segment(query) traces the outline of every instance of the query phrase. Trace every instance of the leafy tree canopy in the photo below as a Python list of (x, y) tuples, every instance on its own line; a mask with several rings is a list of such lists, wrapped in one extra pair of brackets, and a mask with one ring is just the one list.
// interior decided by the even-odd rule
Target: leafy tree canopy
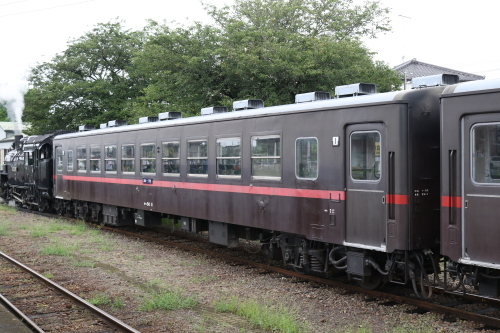
[(0, 121), (2, 122), (6, 122), (10, 121), (9, 119), (7, 110), (5, 106), (1, 102), (0, 105)]
[(32, 124), (31, 133), (41, 133), (68, 128), (75, 129), (81, 124), (88, 123), (96, 125), (114, 119), (123, 119), (127, 116), (124, 112), (127, 103), (138, 95), (143, 87), (140, 80), (130, 79), (129, 70), (133, 53), (140, 49), (142, 44), (142, 33), (125, 31), (119, 21), (114, 23), (98, 24), (94, 29), (83, 36), (70, 42), (67, 49), (61, 54), (56, 55), (52, 61), (38, 65), (32, 71), (29, 81), (32, 87), (25, 96), (25, 103), (24, 120)]
[(266, 106), (293, 103), (295, 94), (311, 91), (333, 91), (335, 86), (360, 82), (376, 83), (380, 92), (393, 90), (400, 85), (400, 79), (385, 63), (373, 61), (372, 54), (362, 43), (361, 38), (372, 37), (389, 29), (386, 9), (379, 6), (378, 2), (369, 1), (361, 5), (354, 5), (352, 0), (235, 0), (235, 5), (219, 7), (205, 3), (205, 8), (215, 21), (214, 26), (195, 23), (189, 26), (174, 26), (152, 22), (141, 32), (125, 31), (119, 23), (98, 24), (95, 29), (69, 44), (67, 50), (48, 63), (42, 64), (33, 69), (30, 81), (32, 87), (26, 96), (25, 120), (32, 123), (32, 134), (66, 128), (74, 128), (83, 123), (97, 124), (114, 119), (124, 119), (134, 123), (141, 116), (152, 116), (164, 111), (182, 111), (184, 116), (197, 115), (202, 107), (219, 105), (231, 107), (233, 101), (245, 99), (264, 99)]
[(286, 104), (292, 102), (295, 94), (305, 92), (322, 90), (331, 91), (338, 85), (360, 82), (376, 83), (380, 92), (392, 90), (400, 85), (400, 79), (386, 64), (373, 61), (371, 53), (361, 43), (360, 36), (374, 36), (374, 26), (379, 26), (386, 30), (385, 9), (380, 9), (376, 3), (368, 3), (363, 7), (353, 7), (350, 0), (237, 0), (235, 6), (219, 8), (207, 4), (206, 8), (218, 24), (214, 27), (199, 24), (174, 29), (152, 23), (150, 27), (151, 34), (142, 51), (133, 61), (138, 74), (150, 80), (142, 98), (143, 106), (137, 105), (136, 110), (145, 113), (159, 108), (185, 112), (190, 115), (198, 114), (201, 107), (217, 105), (231, 106), (234, 100), (254, 98), (265, 100), (266, 105)]
[(235, 5), (219, 8), (210, 4), (205, 4), (205, 8), (220, 27), (238, 26), (245, 30), (268, 31), (280, 34), (284, 32), (311, 37), (329, 36), (337, 40), (346, 39), (356, 39), (362, 37), (374, 38), (378, 33), (390, 31), (387, 8), (381, 8), (378, 1), (367, 1), (361, 5), (354, 5), (354, 0), (235, 0)]

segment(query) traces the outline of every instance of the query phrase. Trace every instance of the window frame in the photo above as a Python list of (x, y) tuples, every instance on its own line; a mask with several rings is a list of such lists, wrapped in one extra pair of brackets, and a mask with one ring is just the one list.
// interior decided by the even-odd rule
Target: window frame
[[(181, 166), (181, 144), (180, 140), (176, 139), (171, 139), (173, 140), (166, 140), (161, 142), (161, 171), (162, 175), (167, 176), (174, 177), (178, 177), (180, 176)], [(165, 157), (165, 151), (164, 147), (169, 144), (177, 144), (178, 146), (177, 150), (178, 152), (178, 157)], [(178, 163), (178, 173), (170, 172), (165, 172), (165, 162), (168, 161), (177, 161)]]
[[(102, 162), (101, 164), (102, 157), (102, 153), (101, 146), (99, 145), (90, 145), (89, 150), (90, 148), (89, 164), (91, 173), (101, 173), (102, 171)], [(93, 150), (95, 150), (98, 149), (99, 157), (97, 158), (93, 158)], [(95, 163), (97, 161), (98, 170), (94, 170), (93, 167), (93, 163)]]
[[(250, 167), (251, 165), (250, 171), (252, 180), (264, 180), (281, 181), (283, 176), (283, 166), (282, 162), (283, 158), (282, 153), (282, 146), (283, 140), (282, 133), (278, 133), (274, 132), (275, 133), (255, 133), (250, 136)], [(279, 138), (280, 145), (279, 150), (280, 155), (278, 156), (275, 155), (271, 156), (271, 155), (263, 157), (259, 156), (254, 156), (253, 149), (252, 145), (255, 138)], [(258, 159), (272, 159), (279, 160), (280, 164), (279, 169), (280, 176), (268, 176), (254, 175), (253, 170), (254, 172), (254, 161)]]
[[(77, 166), (77, 172), (82, 173), (86, 173), (88, 169), (87, 160), (88, 155), (87, 152), (87, 146), (85, 145), (81, 145), (83, 146), (78, 146), (76, 150), (77, 152), (76, 156)], [(79, 158), (79, 153), (82, 148), (85, 152), (85, 158)], [(79, 162), (83, 160), (85, 168), (84, 169), (80, 169), (80, 165)]]
[[(304, 180), (313, 181), (318, 179), (319, 175), (319, 142), (317, 137), (300, 137), (295, 140), (295, 174), (296, 178), (300, 180)], [(299, 177), (297, 167), (298, 158), (297, 153), (297, 144), (299, 140), (309, 140), (313, 138), (316, 142), (316, 176), (314, 177)]]
[[(147, 142), (145, 143), (141, 143), (140, 146), (140, 152), (139, 156), (140, 166), (140, 173), (143, 175), (156, 175), (157, 173), (157, 161), (156, 150), (157, 146), (156, 143), (151, 142)], [(154, 172), (144, 171), (143, 170), (143, 161), (148, 161), (146, 160), (151, 160), (154, 162), (151, 164), (154, 168)], [(153, 146), (153, 150), (152, 150), (154, 157), (143, 157), (143, 147), (147, 147), (145, 146)]]
[[(382, 166), (383, 168), (382, 161), (382, 135), (380, 131), (376, 130), (356, 130), (351, 132), (349, 136), (349, 177), (352, 182), (363, 183), (370, 183), (374, 184), (379, 183), (382, 179), (383, 171)], [(379, 173), (379, 178), (374, 180), (372, 179), (355, 179), (352, 172), (353, 170), (353, 151), (352, 138), (354, 134), (367, 134), (370, 133), (377, 133), (380, 139), (379, 144)], [(374, 157), (378, 157), (375, 154)], [(376, 162), (378, 161), (373, 161)]]
[[(120, 170), (122, 174), (128, 175), (132, 175), (136, 173), (136, 157), (135, 150), (136, 152), (136, 147), (134, 143), (125, 143), (120, 145)], [(123, 150), (124, 147), (131, 147), (129, 146), (133, 147), (133, 157), (124, 157)], [(127, 161), (132, 161), (133, 169), (133, 171), (124, 171), (124, 162), (126, 162)]]
[[(492, 181), (490, 182), (482, 182), (476, 181), (475, 177), (476, 167), (476, 157), (474, 156), (476, 151), (475, 144), (475, 132), (476, 128), (482, 126), (486, 127), (493, 126), (500, 126), (500, 122), (480, 122), (475, 124), (471, 126), (469, 134), (470, 140), (469, 158), (470, 160), (469, 173), (469, 177), (472, 183), (477, 186), (500, 186), (500, 178), (494, 179), (491, 175), (491, 168), (489, 168), (489, 176)], [(487, 162), (485, 160), (485, 168), (488, 163), (491, 167), (492, 162), (491, 159), (493, 157), (497, 157), (500, 155), (493, 155), (489, 154), (489, 161)], [(488, 153), (492, 152), (491, 151), (491, 144), (488, 148)], [(485, 151), (483, 148), (483, 155)], [(484, 175), (485, 180), (486, 179), (486, 175)], [(500, 162), (500, 161), (494, 161), (496, 162)]]
[[(243, 141), (241, 136), (229, 136), (225, 137), (216, 137), (216, 144), (215, 148), (216, 152), (216, 177), (223, 179), (241, 179), (242, 173), (242, 141)], [(235, 140), (236, 138), (239, 142), (239, 156), (219, 156), (219, 146), (218, 144), (219, 140)], [(239, 174), (235, 174), (229, 175), (219, 174), (219, 160), (239, 160)]]
[(74, 166), (73, 154), (73, 150), (67, 150), (67, 157), (66, 170), (69, 172), (73, 172)]
[[(109, 144), (104, 146), (104, 167), (105, 173), (110, 174), (116, 174), (118, 170), (117, 156), (118, 154), (118, 146), (115, 144)], [(108, 158), (108, 148), (109, 148), (114, 146), (115, 150), (114, 157)], [(114, 161), (115, 169), (116, 170), (108, 170), (108, 162), (110, 161)]]
[[(201, 139), (187, 139), (186, 142), (187, 146), (186, 147), (187, 150), (186, 159), (187, 176), (192, 177), (208, 178), (209, 168), (208, 162), (209, 152), (209, 143), (208, 138), (203, 138)], [(190, 157), (190, 143), (194, 143), (195, 142), (205, 142), (206, 144), (206, 152), (205, 156), (202, 156)], [(205, 162), (206, 168), (206, 172), (204, 173), (190, 173), (190, 161), (194, 161), (192, 160), (204, 160)]]
[(56, 154), (55, 162), (56, 166), (56, 173), (58, 174), (62, 174), (64, 171), (64, 151), (62, 147), (63, 146), (58, 146), (55, 148)]

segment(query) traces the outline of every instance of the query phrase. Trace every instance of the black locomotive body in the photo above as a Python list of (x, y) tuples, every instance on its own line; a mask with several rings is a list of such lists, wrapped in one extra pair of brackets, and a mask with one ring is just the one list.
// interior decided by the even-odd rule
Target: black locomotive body
[(6, 157), (6, 162), (2, 174), (2, 196), (6, 199), (12, 199), (20, 205), (26, 205), (32, 208), (37, 207), (41, 212), (51, 208), (53, 200), (53, 176), (52, 141), (55, 134), (47, 134), (49, 135), (32, 136), (25, 138), (16, 137), (14, 145), (14, 149), (9, 152)]
[(442, 125), (441, 154), (442, 176), (441, 185), (442, 197), (441, 222), (442, 254), (451, 259), (450, 270), (462, 280), (479, 287), (480, 293), (498, 296), (500, 293), (500, 222), (500, 80), (486, 80), (447, 87), (442, 97)]
[[(435, 168), (439, 161), (439, 95), (443, 88), (437, 88), (381, 94), (296, 104), (83, 132), (61, 135), (54, 138), (55, 174), (55, 208), (62, 214), (69, 213), (82, 218), (116, 225), (157, 223), (165, 213), (181, 220), (185, 229), (191, 231), (209, 231), (211, 241), (230, 246), (239, 238), (262, 241), (269, 252), (281, 251), (286, 264), (297, 270), (327, 275), (338, 269), (346, 270), (350, 277), (367, 286), (376, 286), (384, 280), (404, 283), (411, 277), (415, 277), (429, 259), (421, 254), (424, 249), (439, 250), (439, 169)], [(422, 259), (419, 267), (416, 256)]]

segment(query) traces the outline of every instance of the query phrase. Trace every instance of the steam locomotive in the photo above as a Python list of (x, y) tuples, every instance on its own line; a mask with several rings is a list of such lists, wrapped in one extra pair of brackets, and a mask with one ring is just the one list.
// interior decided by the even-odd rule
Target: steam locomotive
[(19, 139), (9, 153), (1, 174), (2, 198), (18, 205), (114, 226), (138, 225), (147, 226), (160, 224), (164, 216), (181, 223), (181, 229), (191, 233), (207, 232), (211, 242), (231, 247), (237, 245), (240, 239), (260, 242), (264, 253), (270, 258), (281, 257), (285, 265), (297, 271), (328, 277), (342, 272), (365, 288), (377, 288), (385, 283), (412, 284), (416, 294), (424, 299), (431, 296), (431, 285), (440, 282), (448, 289), (474, 286), (481, 294), (498, 296), (500, 276), (499, 206), (500, 198), (500, 80), (460, 83), (452, 74), (415, 79), (412, 85), (418, 89), (376, 94), (374, 85), (360, 84), (337, 87), (333, 99), (325, 92), (298, 94), (294, 104), (266, 107), (261, 100), (236, 101), (231, 112), (222, 107), (203, 108), (201, 117), (182, 118), (178, 112), (165, 112), (156, 117), (141, 118), (139, 124), (129, 125), (113, 120), (97, 129), (82, 125), (79, 132), (40, 135)]

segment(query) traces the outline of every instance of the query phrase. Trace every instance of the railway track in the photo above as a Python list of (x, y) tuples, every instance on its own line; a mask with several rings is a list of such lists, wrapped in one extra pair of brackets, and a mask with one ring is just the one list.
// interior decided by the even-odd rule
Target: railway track
[[(351, 284), (335, 280), (307, 275), (267, 264), (261, 263), (197, 246), (183, 240), (177, 241), (167, 240), (135, 232), (107, 227), (101, 227), (106, 230), (152, 242), (192, 252), (200, 253), (219, 258), (228, 262), (255, 268), (263, 272), (275, 273), (301, 281), (313, 282), (319, 284), (343, 289), (353, 293), (365, 294), (368, 301), (379, 300), (381, 305), (406, 304), (415, 308), (409, 312), (418, 313), (432, 312), (444, 314), (449, 321), (455, 318), (471, 321), (483, 324), (486, 328), (500, 328), (500, 300), (471, 294), (466, 294), (455, 292), (445, 292), (439, 288), (433, 289), (438, 299), (433, 301), (426, 301), (411, 296), (395, 294), (378, 290), (370, 290)], [(160, 229), (162, 235), (179, 236), (178, 232), (172, 233)], [(196, 237), (187, 234), (190, 241), (195, 241)], [(464, 308), (472, 308), (470, 311)]]
[(0, 287), (3, 303), (23, 319), (33, 332), (53, 331), (106, 332), (140, 332), (84, 300), (73, 293), (4, 253), (0, 252), (0, 258), (10, 264), (2, 265), (2, 282)]
[[(275, 273), (288, 278), (292, 278), (296, 281), (311, 282), (318, 284), (339, 288), (351, 293), (366, 294), (366, 301), (376, 301), (381, 305), (406, 304), (414, 308), (409, 312), (416, 313), (431, 312), (445, 314), (447, 319), (452, 320), (456, 318), (475, 322), (485, 325), (485, 328), (500, 328), (500, 300), (468, 294), (445, 292), (439, 289), (435, 289), (435, 296), (432, 301), (424, 301), (411, 296), (405, 291), (396, 294), (378, 290), (368, 290), (358, 286), (340, 281), (307, 275), (252, 260), (241, 258), (241, 254), (231, 255), (227, 254), (228, 251), (221, 251), (221, 247), (207, 242), (204, 238), (178, 232), (170, 232), (165, 229), (142, 229), (129, 228), (129, 230), (102, 226), (97, 226), (101, 229), (169, 247), (177, 248), (186, 251), (204, 254), (211, 257), (215, 257), (235, 265), (242, 265), (258, 269), (260, 273)], [(96, 228), (96, 224), (88, 224)]]

